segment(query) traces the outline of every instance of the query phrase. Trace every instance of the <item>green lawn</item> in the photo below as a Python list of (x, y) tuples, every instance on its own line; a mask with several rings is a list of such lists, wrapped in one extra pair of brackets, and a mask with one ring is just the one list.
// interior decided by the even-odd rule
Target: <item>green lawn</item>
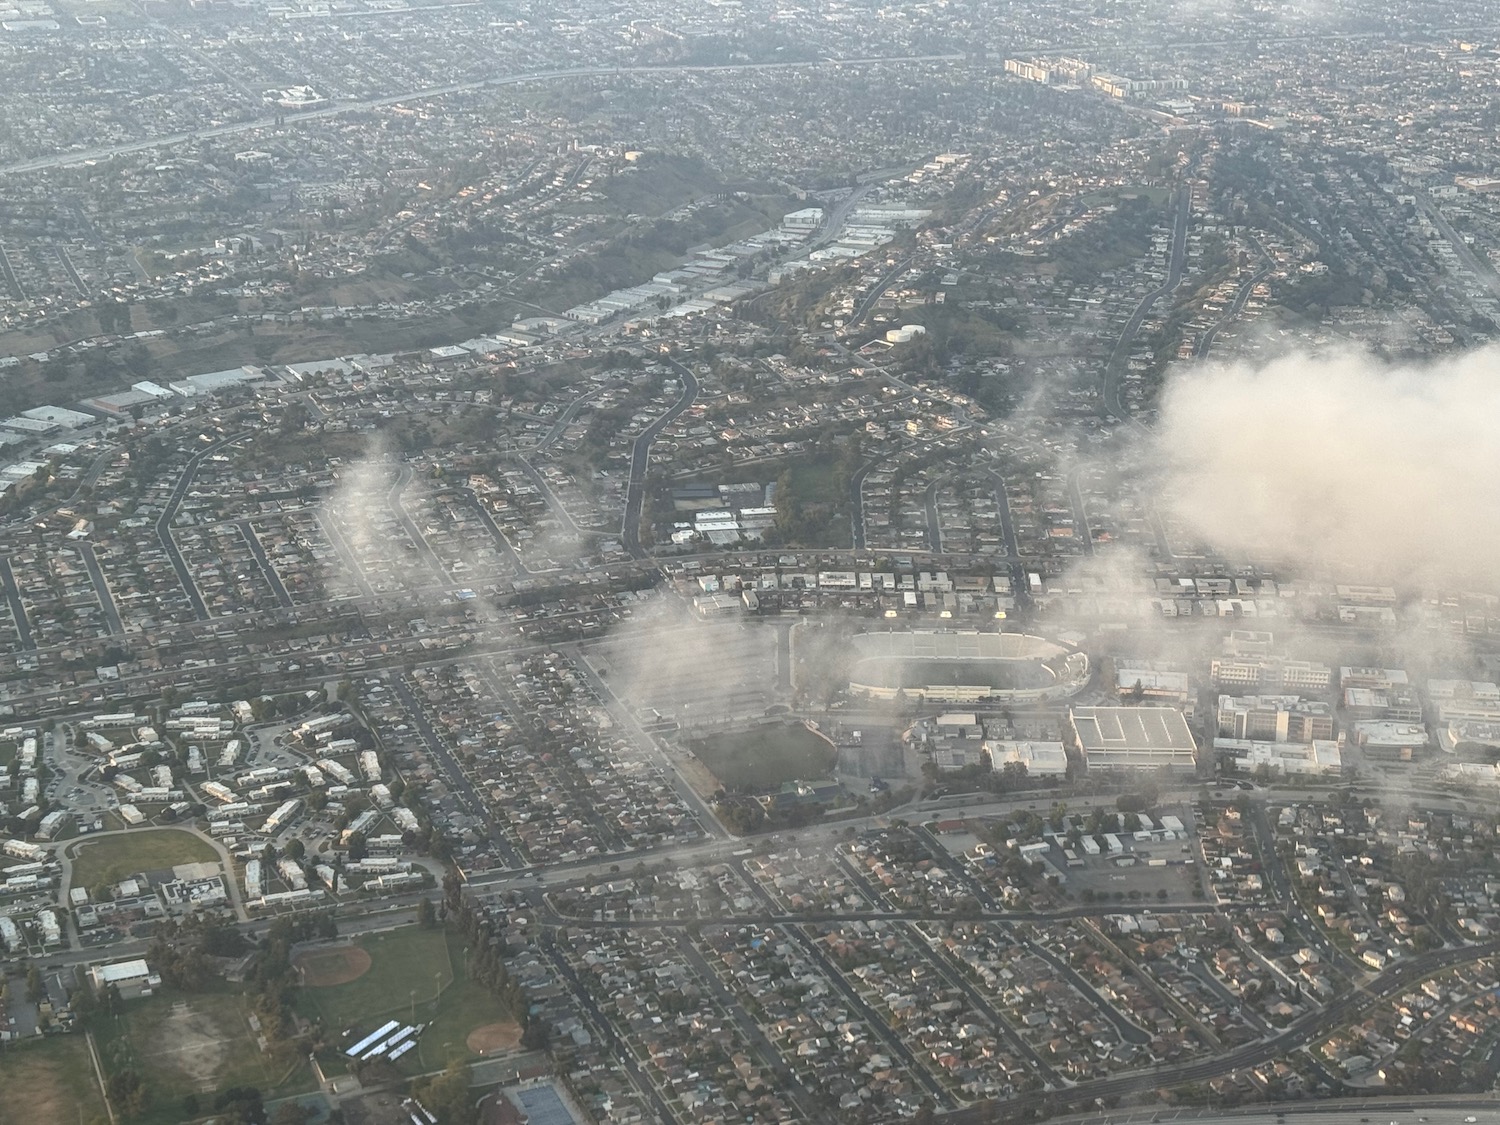
[(0, 1125), (32, 1125), (39, 1122), (83, 1122), (87, 1125), (100, 1125), (107, 1120), (105, 1106), (90, 1062), (86, 1040), (81, 1034), (43, 1038), (5, 1046), (0, 1058)]
[[(335, 1041), (350, 1026), (378, 1025), (382, 1020), (411, 1015), (414, 998), (417, 1020), (431, 1019), (433, 996), (452, 982), (453, 970), (442, 931), (407, 926), (389, 932), (360, 938), (356, 943), (371, 955), (371, 968), (364, 975), (346, 984), (329, 987), (299, 989), (297, 1007), (304, 1016), (322, 1019), (330, 1041)], [(428, 1015), (421, 1014), (425, 1004)]]
[(183, 1099), (194, 1094), (204, 1106), (210, 1104), (215, 1093), (234, 1086), (254, 1086), (266, 1091), (292, 1092), (312, 1085), (306, 1064), (300, 1057), (290, 1071), (276, 1066), (261, 1052), (248, 1022), (248, 1009), (243, 995), (228, 987), (191, 995), (168, 990), (150, 997), (125, 1001), (120, 1017), (99, 1016), (94, 1029), (102, 1061), (109, 1074), (128, 1067), (140, 1070), (148, 1101), (136, 1121), (166, 1125), (184, 1120)]
[(758, 791), (777, 787), (785, 781), (818, 779), (830, 776), (837, 759), (837, 752), (825, 738), (810, 731), (798, 722), (759, 726), (745, 731), (711, 735), (691, 742), (690, 749), (729, 791)]
[(418, 1048), (408, 1054), (407, 1058), (417, 1057), (424, 1072), (444, 1067), (456, 1054), (467, 1060), (474, 1057), (464, 1044), (468, 1034), (478, 1027), (510, 1019), (511, 1015), (487, 990), (469, 981), (464, 970), (464, 952), (461, 939), (456, 933), (447, 936), (449, 954), (458, 974), (457, 985), (445, 989), (437, 1006), (437, 1012), (421, 1037)]
[(91, 888), (101, 883), (115, 882), (138, 872), (157, 870), (193, 862), (218, 862), (219, 856), (209, 844), (190, 833), (175, 829), (152, 829), (98, 839), (79, 845), (74, 852), (71, 886)]
[[(303, 1016), (322, 1019), (329, 1043), (343, 1044), (342, 1033), (350, 1026), (365, 1034), (389, 1018), (427, 1023), (418, 1045), (398, 1062), (402, 1069), (412, 1073), (440, 1069), (455, 1055), (471, 1059), (465, 1040), (474, 1028), (508, 1019), (510, 1015), (489, 992), (466, 979), (463, 944), (459, 935), (409, 926), (391, 932), (358, 939), (357, 944), (371, 955), (371, 969), (356, 981), (332, 987), (299, 989), (296, 1007)], [(331, 1050), (323, 1057), (325, 1067), (347, 1066), (349, 1061)]]

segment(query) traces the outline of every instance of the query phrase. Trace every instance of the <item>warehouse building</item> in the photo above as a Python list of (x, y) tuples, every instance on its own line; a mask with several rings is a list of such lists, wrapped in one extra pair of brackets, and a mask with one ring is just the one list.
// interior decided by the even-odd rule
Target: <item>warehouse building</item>
[(1156, 769), (1165, 768), (1189, 772), (1196, 770), (1196, 744), (1182, 711), (1167, 707), (1073, 707), (1069, 713), (1069, 727), (1087, 770)]

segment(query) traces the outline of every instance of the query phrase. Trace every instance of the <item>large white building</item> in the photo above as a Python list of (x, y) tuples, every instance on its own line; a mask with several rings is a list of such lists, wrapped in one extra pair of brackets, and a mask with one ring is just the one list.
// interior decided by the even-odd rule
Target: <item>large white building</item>
[(1062, 742), (1044, 742), (989, 740), (984, 743), (984, 747), (990, 754), (992, 770), (1002, 772), (1006, 765), (1016, 764), (1025, 768), (1027, 777), (1040, 778), (1061, 778), (1065, 776), (1068, 762)]
[(88, 971), (94, 987), (101, 990), (111, 985), (115, 986), (124, 997), (146, 993), (161, 985), (161, 978), (148, 965), (144, 959), (132, 960), (91, 966)]
[(1182, 711), (1169, 707), (1073, 707), (1069, 713), (1070, 729), (1088, 770), (1153, 769), (1165, 768), (1187, 771), (1196, 769), (1196, 744)]
[(1219, 737), (1214, 743), (1215, 749), (1229, 757), (1237, 769), (1251, 774), (1264, 766), (1274, 775), (1283, 777), (1336, 776), (1342, 772), (1342, 746), (1337, 740), (1319, 739), (1306, 743), (1272, 742)]

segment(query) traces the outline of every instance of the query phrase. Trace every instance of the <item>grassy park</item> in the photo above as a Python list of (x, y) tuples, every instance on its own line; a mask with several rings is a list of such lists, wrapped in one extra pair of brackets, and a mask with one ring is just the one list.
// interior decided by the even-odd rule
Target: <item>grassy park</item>
[(81, 1035), (49, 1037), (6, 1046), (0, 1058), (0, 1125), (31, 1125), (36, 1122), (82, 1122), (86, 1125), (100, 1125), (107, 1121), (105, 1106), (90, 1062), (87, 1043)]
[(795, 722), (760, 725), (747, 730), (717, 734), (694, 740), (690, 745), (691, 751), (719, 780), (728, 791), (758, 791), (777, 787), (786, 781), (819, 779), (829, 777), (837, 761), (837, 751), (826, 738)]
[(74, 850), (71, 886), (91, 888), (103, 883), (112, 883), (138, 872), (157, 870), (194, 862), (219, 862), (218, 854), (209, 844), (191, 833), (176, 829), (152, 829), (111, 836), (77, 845)]
[(344, 1031), (353, 1028), (365, 1032), (390, 1018), (428, 1024), (416, 1048), (400, 1061), (403, 1068), (429, 1070), (444, 1067), (456, 1054), (469, 1058), (468, 1038), (476, 1029), (507, 1021), (511, 1015), (485, 989), (471, 985), (464, 975), (464, 955), (461, 939), (442, 930), (410, 926), (357, 939), (356, 947), (368, 954), (368, 968), (353, 979), (327, 987), (301, 987), (295, 1007), (308, 1019), (322, 1019), (330, 1043), (342, 1044)]

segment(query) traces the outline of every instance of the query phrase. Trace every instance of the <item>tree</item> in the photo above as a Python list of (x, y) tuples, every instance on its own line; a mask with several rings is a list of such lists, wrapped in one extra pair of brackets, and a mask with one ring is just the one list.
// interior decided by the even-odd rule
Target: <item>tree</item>
[(436, 926), (436, 911), (433, 903), (430, 899), (422, 898), (417, 905), (417, 921), (423, 928), (430, 929)]
[(270, 1118), (270, 1125), (306, 1125), (315, 1115), (313, 1111), (298, 1100), (282, 1102)]
[(413, 1093), (425, 1107), (437, 1115), (440, 1125), (472, 1125), (476, 1118), (476, 1108), (469, 1087), (469, 1066), (461, 1061), (452, 1061), (441, 1075), (413, 1085)]
[(521, 1045), (524, 1049), (533, 1051), (546, 1049), (550, 1040), (550, 1027), (545, 1019), (527, 1020), (520, 1041)]
[(110, 1077), (106, 1084), (107, 1095), (124, 1117), (134, 1117), (140, 1114), (146, 1102), (146, 1090), (139, 1072), (132, 1068), (119, 1070)]

